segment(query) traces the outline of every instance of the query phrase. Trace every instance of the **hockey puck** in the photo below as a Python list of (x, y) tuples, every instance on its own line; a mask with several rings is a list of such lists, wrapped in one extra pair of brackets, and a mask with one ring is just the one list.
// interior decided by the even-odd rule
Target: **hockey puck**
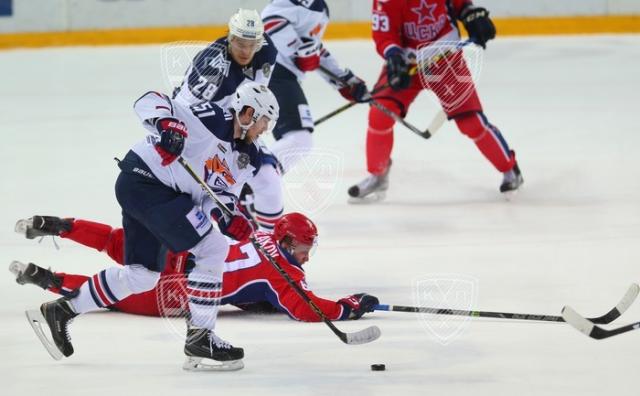
[(386, 368), (385, 364), (372, 364), (371, 366), (371, 370), (374, 371), (385, 371), (386, 369)]

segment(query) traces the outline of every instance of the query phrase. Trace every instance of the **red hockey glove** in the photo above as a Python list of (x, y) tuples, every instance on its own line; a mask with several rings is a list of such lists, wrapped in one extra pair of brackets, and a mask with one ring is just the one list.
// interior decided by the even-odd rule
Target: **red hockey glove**
[(219, 208), (215, 208), (211, 213), (212, 218), (217, 222), (220, 230), (223, 234), (238, 241), (246, 239), (254, 232), (254, 230), (249, 220), (240, 213), (235, 213), (228, 221), (222, 214)]
[(155, 124), (156, 128), (160, 134), (160, 141), (155, 144), (155, 148), (162, 159), (161, 165), (166, 166), (173, 162), (182, 152), (184, 148), (185, 140), (188, 135), (185, 124), (174, 118), (168, 117), (158, 119)]
[(351, 71), (347, 69), (347, 73), (341, 78), (347, 85), (339, 89), (339, 93), (346, 99), (349, 101), (354, 101), (360, 103), (370, 101), (371, 97), (368, 91), (366, 84), (363, 80), (356, 76)]
[(460, 19), (468, 33), (471, 40), (486, 49), (486, 42), (494, 38), (495, 38), (496, 32), (495, 26), (489, 17), (489, 13), (485, 8), (469, 5), (460, 13)]
[(375, 306), (379, 304), (379, 301), (377, 297), (364, 293), (359, 293), (351, 296), (340, 299), (338, 303), (342, 304), (345, 309), (350, 311), (348, 319), (358, 319), (362, 317), (366, 312), (373, 312)]
[(300, 70), (305, 72), (312, 71), (318, 68), (320, 64), (320, 54), (322, 46), (320, 42), (312, 41), (306, 41), (299, 47), (294, 56), (294, 60), (296, 65)]

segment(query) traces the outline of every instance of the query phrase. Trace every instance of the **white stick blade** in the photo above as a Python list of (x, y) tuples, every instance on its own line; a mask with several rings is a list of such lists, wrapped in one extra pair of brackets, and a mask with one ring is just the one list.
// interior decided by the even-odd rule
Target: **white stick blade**
[(43, 325), (47, 327), (48, 331), (48, 326), (45, 319), (42, 314), (39, 310), (29, 310), (24, 312), (25, 313), (30, 325), (41, 342), (53, 359), (57, 360), (61, 360), (63, 356), (62, 352), (58, 349), (54, 342), (47, 337), (43, 329)]
[(439, 130), (447, 119), (447, 116), (444, 111), (440, 110), (439, 110), (435, 117), (432, 121), (428, 128), (429, 132), (433, 135), (437, 130)]
[(569, 306), (565, 306), (562, 310), (562, 316), (566, 323), (570, 324), (573, 327), (589, 337), (595, 325), (590, 321), (585, 318), (581, 315), (577, 313), (574, 309)]
[(640, 287), (636, 283), (631, 284), (627, 292), (623, 298), (616, 307), (620, 314), (624, 313), (633, 303), (637, 297), (640, 291)]
[(347, 337), (347, 344), (352, 345), (356, 345), (368, 343), (374, 341), (380, 337), (381, 333), (380, 329), (376, 326), (372, 326), (356, 332), (352, 333), (346, 333)]

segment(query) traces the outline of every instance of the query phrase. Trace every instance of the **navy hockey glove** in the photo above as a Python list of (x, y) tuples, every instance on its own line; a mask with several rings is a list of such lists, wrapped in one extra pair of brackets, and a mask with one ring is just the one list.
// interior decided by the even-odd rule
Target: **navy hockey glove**
[(409, 73), (409, 67), (404, 57), (401, 49), (393, 47), (385, 55), (387, 63), (387, 79), (390, 87), (395, 91), (408, 88), (411, 81), (411, 77)]
[(169, 117), (157, 119), (155, 125), (160, 135), (160, 141), (155, 144), (155, 148), (162, 159), (161, 166), (166, 166), (173, 162), (182, 152), (184, 148), (185, 140), (188, 135), (185, 124), (174, 118)]
[(489, 11), (481, 7), (476, 7), (469, 5), (461, 12), (460, 19), (468, 33), (471, 40), (475, 43), (479, 45), (484, 49), (486, 46), (487, 41), (495, 38), (496, 34), (495, 26), (489, 17)]
[(245, 216), (240, 213), (235, 213), (231, 218), (227, 220), (219, 208), (216, 208), (211, 211), (211, 216), (214, 221), (216, 221), (221, 232), (225, 235), (238, 241), (247, 239), (252, 234), (254, 230), (249, 220)]
[(294, 60), (297, 67), (302, 71), (306, 72), (315, 70), (319, 67), (320, 63), (320, 55), (322, 47), (321, 43), (308, 39), (297, 50), (294, 56)]
[(365, 313), (374, 311), (374, 307), (380, 303), (377, 297), (364, 293), (359, 293), (351, 296), (340, 299), (338, 303), (342, 304), (345, 309), (350, 311), (348, 319), (358, 319), (362, 317)]
[(347, 69), (347, 73), (342, 77), (342, 81), (348, 84), (339, 89), (339, 93), (346, 99), (349, 101), (361, 103), (369, 101), (371, 98), (367, 88), (366, 84), (363, 80), (356, 76), (351, 71)]

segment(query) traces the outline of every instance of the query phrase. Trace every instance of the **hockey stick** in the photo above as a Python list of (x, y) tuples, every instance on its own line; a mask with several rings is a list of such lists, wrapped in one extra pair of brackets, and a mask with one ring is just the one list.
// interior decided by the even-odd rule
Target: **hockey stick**
[[(251, 235), (250, 240), (254, 247), (264, 255), (270, 263), (282, 276), (293, 289), (310, 307), (334, 333), (346, 344), (353, 345), (368, 343), (373, 341), (380, 337), (381, 333), (380, 329), (376, 326), (371, 326), (356, 332), (346, 333), (339, 330), (326, 316), (321, 310), (291, 278), (286, 272), (261, 245), (257, 241), (254, 235)], [(217, 196), (211, 189), (193, 170), (183, 157), (179, 156), (178, 161), (190, 175), (204, 190), (219, 208), (227, 219), (231, 218), (233, 214), (228, 207), (221, 202)]]
[[(448, 315), (492, 318), (557, 322), (566, 322), (571, 323), (562, 316), (530, 314), (501, 312), (459, 310), (438, 308), (420, 307), (389, 305), (380, 304), (374, 307), (374, 310), (417, 313), (426, 313), (438, 315)], [(623, 297), (615, 307), (605, 314), (601, 316), (592, 318), (581, 318), (592, 324), (609, 324), (621, 316), (631, 305), (634, 302), (640, 291), (640, 287), (636, 284), (631, 284)]]
[[(354, 101), (346, 104), (325, 115), (314, 121), (314, 125), (318, 125), (340, 113), (352, 107), (358, 103)], [(438, 61), (444, 57), (449, 55), (451, 51), (448, 51), (443, 54), (438, 54), (431, 57), (427, 63), (427, 65), (434, 63)], [(370, 93), (371, 97), (383, 90), (389, 88), (390, 84), (388, 82), (378, 87), (373, 89)], [(459, 42), (455, 47), (455, 50), (462, 48), (470, 44), (474, 43), (471, 39)], [(409, 76), (413, 76), (417, 73), (418, 69), (418, 65), (413, 65), (409, 70)]]
[[(446, 120), (446, 114), (440, 109), (427, 129), (423, 131), (413, 125), (397, 114), (390, 110), (385, 106), (374, 99), (370, 99), (369, 103), (379, 109), (385, 114), (418, 135), (426, 139), (430, 138), (444, 123)], [(327, 76), (345, 86), (349, 85), (344, 80), (329, 70), (322, 66), (318, 69), (327, 75)]]
[[(579, 331), (588, 336), (595, 339), (603, 339), (630, 331), (640, 329), (640, 322), (634, 323), (614, 329), (608, 330), (596, 325), (597, 324), (605, 324), (610, 322), (595, 322), (582, 316), (569, 306), (565, 306), (562, 310), (562, 314), (563, 320)], [(638, 293), (638, 284), (632, 284), (622, 301), (611, 311), (619, 311), (618, 316), (622, 314), (634, 300)]]
[(594, 339), (602, 339), (610, 337), (631, 331), (640, 329), (640, 322), (634, 323), (609, 330), (603, 328), (595, 324), (582, 316), (569, 306), (565, 306), (562, 310), (562, 316), (567, 323), (582, 333)]
[[(318, 120), (314, 121), (314, 125), (318, 125), (340, 113), (341, 113), (359, 103), (358, 102), (352, 101), (319, 118)], [(376, 88), (374, 88), (370, 93), (370, 97), (389, 87), (389, 83), (388, 82)], [(409, 70), (409, 75), (412, 76), (417, 73), (417, 66), (413, 65)]]

